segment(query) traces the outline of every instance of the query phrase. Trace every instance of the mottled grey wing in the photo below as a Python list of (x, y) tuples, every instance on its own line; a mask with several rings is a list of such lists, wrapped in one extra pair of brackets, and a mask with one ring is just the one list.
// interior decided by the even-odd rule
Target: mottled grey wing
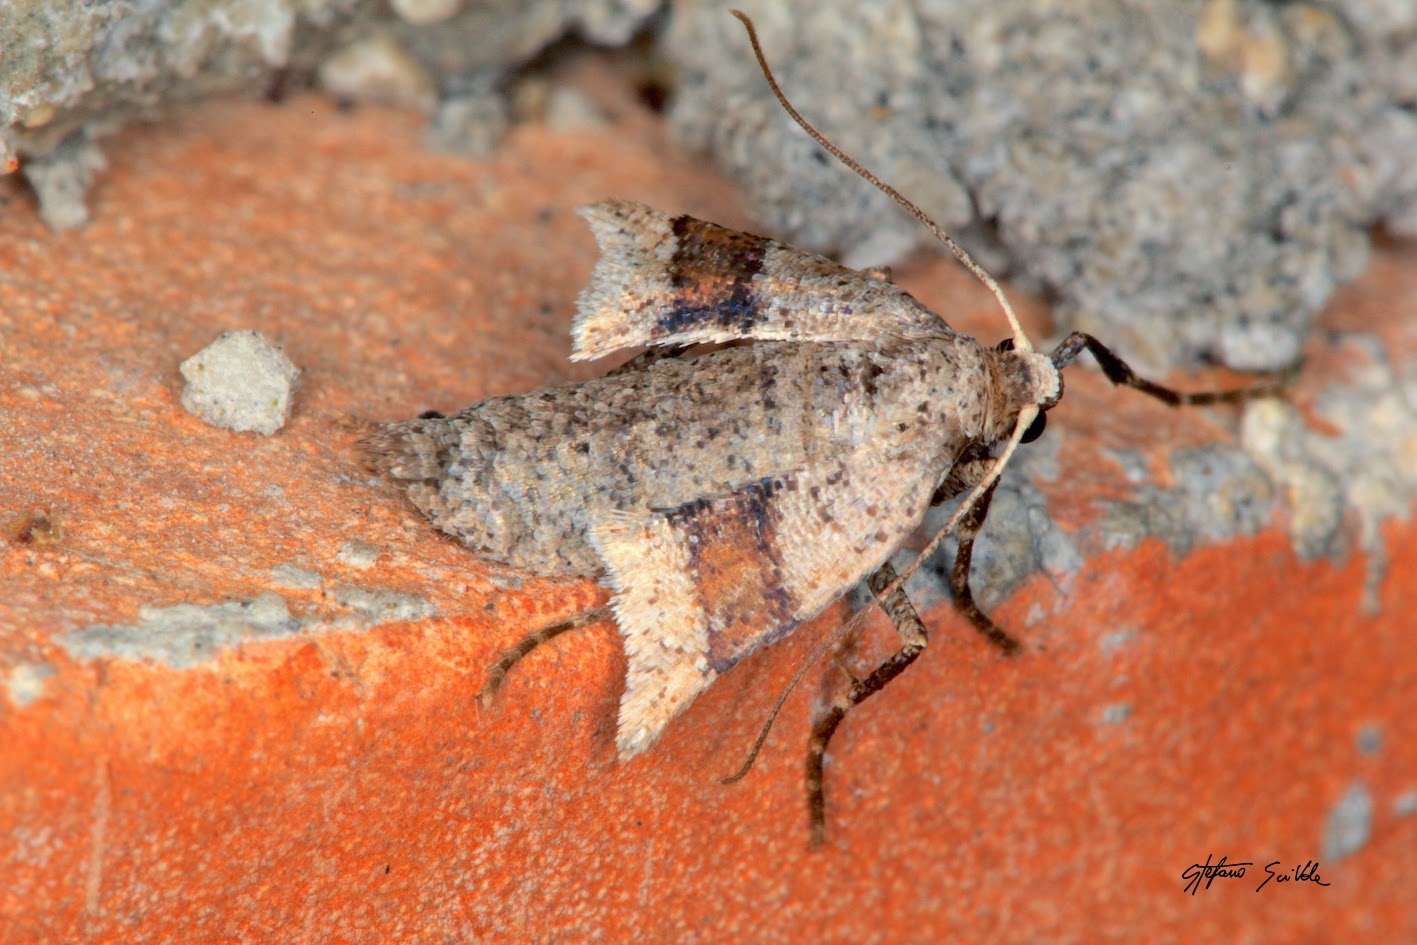
[(781, 243), (717, 226), (688, 216), (673, 216), (633, 202), (615, 199), (582, 208), (603, 253), (578, 301), (578, 314), (572, 329), (574, 360), (592, 359), (626, 347), (699, 344), (742, 339), (800, 341), (880, 341), (952, 335), (946, 324), (897, 285)]

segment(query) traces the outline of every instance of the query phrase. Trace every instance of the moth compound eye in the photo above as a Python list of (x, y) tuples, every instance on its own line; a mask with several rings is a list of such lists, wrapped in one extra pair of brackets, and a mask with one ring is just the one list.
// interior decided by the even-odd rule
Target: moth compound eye
[(1014, 342), (1013, 338), (1005, 338), (997, 344), (995, 350), (1001, 352), (1014, 350)]
[(1046, 428), (1046, 413), (1040, 410), (1037, 414), (1024, 434), (1020, 443), (1031, 443), (1040, 437)]

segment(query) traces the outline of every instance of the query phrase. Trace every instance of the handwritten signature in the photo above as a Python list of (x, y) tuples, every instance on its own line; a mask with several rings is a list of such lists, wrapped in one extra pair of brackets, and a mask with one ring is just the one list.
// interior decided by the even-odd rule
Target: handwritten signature
[[(1182, 879), (1187, 881), (1184, 890), (1194, 896), (1203, 888), (1208, 889), (1216, 879), (1245, 877), (1248, 869), (1254, 866), (1254, 861), (1231, 862), (1223, 855), (1214, 863), (1214, 854), (1208, 854), (1205, 862), (1192, 864), (1182, 874)], [(1328, 886), (1332, 883), (1323, 881), (1320, 875), (1318, 861), (1307, 860), (1289, 870), (1276, 869), (1282, 861), (1274, 860), (1263, 867), (1266, 876), (1255, 889), (1256, 893), (1272, 882), (1278, 884), (1294, 882), (1301, 883), (1313, 883), (1320, 886)]]

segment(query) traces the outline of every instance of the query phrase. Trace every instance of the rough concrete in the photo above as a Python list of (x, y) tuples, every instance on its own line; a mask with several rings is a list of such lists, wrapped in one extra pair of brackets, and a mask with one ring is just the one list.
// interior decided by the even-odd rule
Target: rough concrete
[[(509, 74), (565, 36), (578, 36), (594, 43), (622, 45), (658, 6), (660, 0), (551, 0), (460, 3), (443, 0), (203, 0), (157, 0), (141, 3), (95, 4), (77, 0), (20, 0), (0, 6), (0, 36), (4, 36), (6, 55), (0, 58), (0, 174), (21, 167), (40, 197), (46, 222), (56, 229), (74, 228), (86, 221), (85, 191), (103, 161), (92, 140), (133, 118), (217, 93), (262, 91), (275, 97), (317, 78), (334, 94), (346, 99), (432, 107), (445, 88), (455, 100), (468, 77)], [(475, 126), (467, 150), (485, 147), (486, 125)]]
[(270, 570), (272, 584), (278, 587), (300, 590), (315, 590), (321, 588), (323, 584), (323, 577), (316, 571), (304, 568), (288, 563), (281, 563)]
[(380, 550), (366, 541), (352, 540), (342, 545), (336, 555), (337, 560), (350, 566), (366, 570), (376, 564), (380, 556)]
[(57, 668), (49, 664), (32, 664), (20, 663), (12, 667), (5, 679), (5, 686), (11, 701), (17, 708), (28, 708), (42, 697), (46, 681), (57, 673)]
[[(330, 596), (336, 607), (317, 607), (298, 617), (292, 615), (285, 599), (276, 591), (266, 591), (252, 599), (203, 605), (183, 604), (164, 607), (141, 606), (136, 623), (86, 626), (58, 637), (57, 641), (74, 660), (90, 661), (108, 658), (157, 661), (181, 670), (213, 662), (224, 652), (246, 642), (294, 636), (334, 628), (342, 630), (366, 630), (384, 624), (424, 620), (437, 615), (437, 608), (417, 594), (345, 586), (334, 589)], [(300, 590), (318, 589), (317, 585), (294, 588)]]
[[(1417, 32), (1397, 6), (1214, 0), (1203, 3), (1082, 3), (1039, 5), (1031, 0), (877, 4), (800, 2), (740, 4), (756, 18), (763, 42), (789, 96), (822, 131), (992, 260), (1012, 259), (1016, 273), (1056, 294), (1061, 326), (1092, 331), (1153, 368), (1215, 360), (1241, 369), (1276, 369), (1295, 362), (1316, 313), (1335, 288), (1361, 272), (1369, 251), (1366, 229), (1377, 222), (1406, 233), (1417, 210), (1417, 81)], [(773, 103), (726, 2), (676, 4), (665, 47), (681, 74), (671, 116), (683, 142), (714, 154), (744, 187), (755, 219), (798, 244), (836, 252), (859, 264), (892, 263), (928, 237), (870, 187), (824, 157)]]
[(88, 221), (87, 191), (95, 176), (106, 167), (106, 160), (85, 131), (79, 131), (65, 139), (49, 152), (24, 164), (24, 175), (38, 198), (41, 217), (52, 230), (59, 231), (77, 228)]
[(392, 622), (408, 622), (428, 619), (438, 613), (437, 607), (418, 594), (400, 593), (384, 589), (372, 589), (361, 587), (345, 586), (334, 589), (331, 596), (339, 603), (351, 609), (354, 613), (352, 619), (345, 622), (343, 626), (369, 626), (374, 624)]
[(380, 34), (360, 38), (330, 55), (318, 67), (320, 86), (339, 100), (400, 106), (425, 110), (431, 109), (437, 100), (437, 88), (434, 78), (408, 50), (393, 37)]
[(511, 109), (501, 86), (501, 77), (495, 72), (465, 78), (440, 103), (422, 139), (423, 145), (432, 149), (472, 157), (485, 157), (491, 154), (511, 127)]

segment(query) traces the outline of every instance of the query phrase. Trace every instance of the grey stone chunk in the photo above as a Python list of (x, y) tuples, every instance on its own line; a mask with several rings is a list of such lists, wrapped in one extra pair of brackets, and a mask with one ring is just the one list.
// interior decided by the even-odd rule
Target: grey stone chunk
[(464, 80), (440, 102), (423, 137), (423, 145), (428, 148), (471, 157), (483, 157), (491, 153), (507, 133), (511, 125), (510, 107), (497, 75), (485, 74)]
[(608, 119), (592, 100), (573, 86), (555, 83), (548, 91), (545, 102), (544, 121), (548, 129), (557, 133), (571, 133), (604, 128)]
[(321, 63), (318, 74), (322, 87), (339, 99), (429, 110), (437, 99), (437, 91), (434, 79), (405, 46), (389, 35), (381, 34), (360, 38), (332, 54)]
[[(1321, 5), (1227, 2), (1120, 5), (1104, 0), (1042, 5), (1026, 0), (861, 4), (838, 0), (787, 0), (754, 9), (766, 52), (798, 109), (838, 144), (973, 245), (969, 224), (992, 229), (1022, 275), (1056, 292), (1062, 327), (1089, 330), (1151, 369), (1213, 358), (1243, 369), (1274, 369), (1294, 362), (1319, 306), (1366, 263), (1369, 225), (1384, 220), (1398, 228), (1417, 225), (1417, 115), (1417, 37), (1405, 16), (1374, 0), (1342, 15)], [(679, 4), (664, 43), (682, 70), (671, 121), (684, 143), (713, 153), (744, 186), (754, 215), (771, 231), (811, 249), (836, 252), (853, 263), (886, 263), (928, 237), (868, 186), (824, 156), (772, 101), (737, 22), (718, 4)]]
[(180, 370), (187, 382), (181, 398), (184, 408), (212, 425), (237, 431), (251, 431), (268, 435), (280, 429), (288, 418), (294, 392), (300, 373), (279, 348), (253, 330), (225, 333), (197, 354), (182, 363)]
[(390, 6), (398, 15), (411, 24), (422, 25), (443, 22), (457, 13), (462, 4), (461, 0), (390, 0)]

